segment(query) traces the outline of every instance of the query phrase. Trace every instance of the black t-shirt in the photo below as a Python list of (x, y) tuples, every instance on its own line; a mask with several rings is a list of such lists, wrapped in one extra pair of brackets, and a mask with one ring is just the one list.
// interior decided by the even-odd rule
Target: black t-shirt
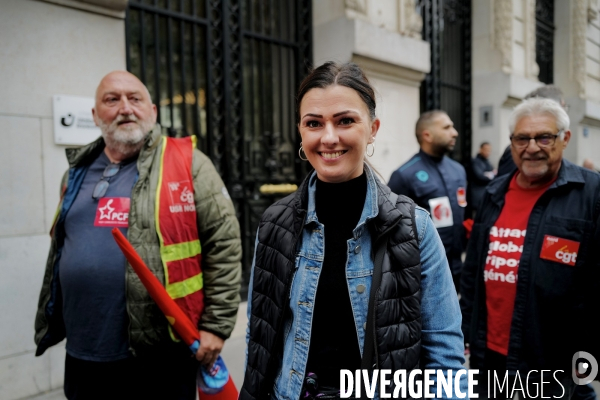
[(319, 386), (340, 387), (340, 369), (356, 370), (360, 368), (361, 358), (356, 328), (349, 295), (346, 274), (347, 253), (348, 253), (347, 241), (353, 237), (353, 231), (359, 221), (365, 201), (367, 186), (366, 176), (364, 172), (360, 177), (341, 183), (327, 183), (317, 180), (315, 205), (318, 219), (324, 226), (325, 240), (325, 251), (323, 264), (318, 283), (311, 332), (310, 346), (306, 371), (317, 374)]
[(101, 179), (103, 172), (110, 162), (105, 154), (101, 153), (99, 157), (91, 164), (73, 203), (66, 216), (65, 223), (65, 239), (59, 263), (59, 276), (63, 299), (63, 310), (67, 339), (66, 350), (72, 357), (90, 361), (113, 361), (129, 357), (127, 331), (128, 319), (125, 307), (125, 257), (118, 247), (111, 233), (112, 227), (119, 227), (123, 234), (127, 234), (130, 195), (137, 176), (137, 165), (133, 159), (122, 162), (119, 171), (109, 179), (109, 186), (104, 196), (96, 200), (92, 198), (93, 189)]

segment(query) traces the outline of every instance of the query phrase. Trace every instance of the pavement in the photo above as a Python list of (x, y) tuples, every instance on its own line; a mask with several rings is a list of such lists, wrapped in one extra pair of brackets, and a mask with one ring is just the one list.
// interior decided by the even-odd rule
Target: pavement
[[(246, 314), (247, 306), (247, 302), (242, 302), (239, 307), (237, 321), (231, 336), (225, 343), (223, 350), (221, 354), (228, 368), (236, 387), (239, 389), (242, 385), (245, 359), (245, 334), (247, 323), (247, 318)], [(38, 395), (33, 397), (29, 397), (21, 400), (66, 400), (62, 388), (56, 390)], [(592, 385), (597, 393), (600, 393), (600, 382), (594, 381)], [(467, 355), (465, 366), (468, 368), (469, 361)]]
[[(247, 323), (246, 311), (247, 309), (247, 302), (242, 302), (239, 307), (237, 321), (231, 336), (225, 343), (221, 355), (225, 362), (236, 386), (238, 389), (242, 386), (245, 358), (245, 334)], [(65, 400), (63, 389), (60, 388), (55, 390), (37, 395), (32, 397), (28, 397), (20, 400)]]

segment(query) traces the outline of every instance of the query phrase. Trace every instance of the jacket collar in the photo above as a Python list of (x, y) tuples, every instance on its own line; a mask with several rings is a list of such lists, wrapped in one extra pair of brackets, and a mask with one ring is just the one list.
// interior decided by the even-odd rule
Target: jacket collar
[(557, 179), (550, 188), (560, 187), (566, 185), (570, 183), (577, 183), (584, 184), (585, 180), (581, 168), (567, 160), (563, 158)]
[[(94, 141), (84, 146), (76, 148), (70, 148), (65, 150), (70, 169), (71, 168), (87, 164), (98, 157), (100, 153), (104, 150), (105, 144), (103, 137), (102, 136)], [(140, 153), (143, 153), (157, 145), (161, 135), (161, 128), (159, 124), (156, 124), (145, 139), (144, 145)]]
[[(391, 190), (376, 177), (373, 171), (366, 163), (364, 167), (367, 178), (367, 194), (365, 198), (365, 205), (356, 228), (354, 230), (355, 238), (365, 224), (371, 221), (376, 238), (398, 222), (403, 214), (397, 209), (396, 204), (390, 198), (391, 194)], [(307, 214), (302, 224), (307, 225), (318, 221), (315, 207), (316, 171), (312, 171), (305, 179), (300, 186), (296, 193), (294, 203), (296, 211), (303, 215)]]
[(432, 163), (436, 165), (445, 160), (447, 156), (445, 154), (441, 157), (435, 157), (428, 154), (421, 149), (420, 149), (418, 153), (419, 156), (423, 159), (428, 160)]
[[(553, 184), (547, 189), (549, 190), (570, 184), (582, 184), (586, 183), (581, 170), (578, 166), (563, 158), (558, 174), (557, 178)], [(492, 201), (499, 205), (502, 202), (515, 171), (510, 174), (503, 175), (491, 181), (486, 188), (486, 191), (490, 193)]]

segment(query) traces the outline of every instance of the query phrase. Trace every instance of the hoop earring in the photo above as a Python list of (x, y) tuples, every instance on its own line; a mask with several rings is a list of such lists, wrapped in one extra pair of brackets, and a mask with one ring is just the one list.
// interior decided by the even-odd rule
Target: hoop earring
[[(300, 147), (298, 151), (299, 158), (303, 161), (308, 161), (308, 158), (306, 157), (306, 153), (305, 153), (303, 148), (302, 145), (302, 141), (300, 144)], [(305, 158), (302, 157), (302, 152), (304, 152), (305, 156)]]
[[(372, 143), (368, 143), (366, 149), (366, 154), (368, 157), (372, 157), (373, 156), (375, 151), (375, 148), (374, 139)], [(372, 150), (369, 155), (368, 146), (371, 145), (372, 145)]]

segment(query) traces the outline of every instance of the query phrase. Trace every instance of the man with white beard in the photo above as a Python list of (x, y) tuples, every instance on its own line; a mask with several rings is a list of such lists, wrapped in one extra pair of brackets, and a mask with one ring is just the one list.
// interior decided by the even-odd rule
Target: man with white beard
[[(239, 226), (231, 200), (223, 183), (210, 160), (195, 147), (195, 138), (168, 138), (161, 135), (161, 128), (156, 122), (157, 110), (147, 89), (137, 77), (125, 71), (113, 71), (102, 79), (97, 89), (93, 117), (103, 136), (87, 146), (66, 151), (70, 167), (63, 180), (61, 199), (51, 235), (52, 240), (35, 323), (37, 356), (66, 337), (66, 351), (64, 392), (68, 399), (149, 398), (195, 400), (197, 361), (208, 366), (213, 364), (234, 327), (239, 300), (241, 247)], [(114, 241), (110, 231), (117, 227), (124, 233), (150, 269), (164, 285), (167, 291), (198, 328), (202, 343), (194, 359), (187, 347), (170, 330), (167, 320), (152, 300)]]

